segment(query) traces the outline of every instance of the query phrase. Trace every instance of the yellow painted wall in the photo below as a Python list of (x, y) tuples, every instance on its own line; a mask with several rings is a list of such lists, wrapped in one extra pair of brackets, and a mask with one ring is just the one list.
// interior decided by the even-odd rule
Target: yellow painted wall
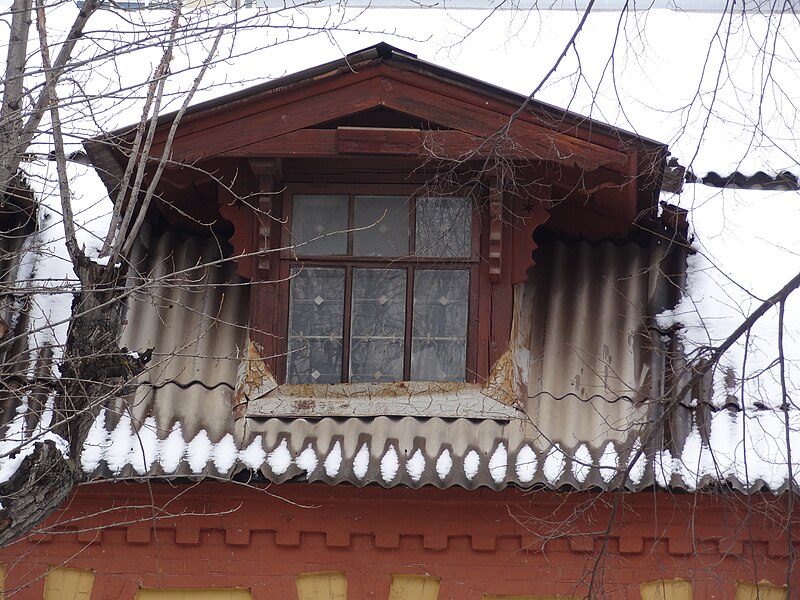
[(642, 600), (692, 600), (692, 587), (690, 582), (682, 579), (675, 579), (673, 580), (659, 580), (641, 584), (640, 588)]
[(320, 572), (316, 573), (302, 573), (296, 577), (296, 583), (298, 595), (298, 600), (347, 600), (347, 582), (345, 574), (340, 572)]
[(94, 573), (90, 570), (67, 568), (57, 568), (50, 571), (46, 576), (45, 581), (44, 600), (89, 600), (91, 595), (94, 578)]
[(737, 585), (736, 600), (786, 600), (786, 589), (781, 586), (776, 586), (766, 582), (760, 582), (757, 584), (751, 583), (739, 582)]

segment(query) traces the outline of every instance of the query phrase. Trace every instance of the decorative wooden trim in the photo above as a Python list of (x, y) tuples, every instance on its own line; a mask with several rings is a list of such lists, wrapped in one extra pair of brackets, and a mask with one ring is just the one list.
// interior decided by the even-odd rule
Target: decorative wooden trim
[(543, 185), (528, 187), (526, 196), (515, 196), (512, 203), (510, 223), (512, 242), (511, 271), (511, 283), (515, 284), (527, 281), (527, 270), (536, 265), (532, 255), (538, 246), (535, 242), (533, 236), (535, 230), (549, 219), (549, 213), (544, 207), (551, 199), (552, 187)]
[(274, 261), (273, 252), (265, 252), (273, 249), (273, 240), (277, 239), (273, 231), (280, 216), (275, 213), (276, 206), (275, 197), (280, 191), (280, 181), (282, 177), (282, 158), (260, 158), (258, 159), (250, 159), (249, 164), (259, 181), (259, 188), (256, 218), (257, 228), (256, 234), (257, 238), (255, 247), (259, 252), (257, 259), (257, 268), (262, 278), (270, 279), (273, 274), (272, 264)]
[(490, 279), (492, 283), (497, 283), (501, 280), (502, 274), (503, 252), (502, 253), (504, 222), (503, 197), (504, 193), (502, 177), (494, 175), (489, 178), (489, 242), (488, 251), (489, 273)]

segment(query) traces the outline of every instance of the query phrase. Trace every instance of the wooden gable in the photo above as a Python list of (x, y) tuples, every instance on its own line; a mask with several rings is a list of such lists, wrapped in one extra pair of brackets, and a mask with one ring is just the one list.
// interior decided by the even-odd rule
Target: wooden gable
[[(159, 184), (163, 211), (172, 219), (190, 225), (181, 213), (205, 222), (216, 215), (217, 196), (240, 196), (246, 203), (260, 174), (247, 163), (252, 159), (281, 158), (284, 169), (301, 160), (336, 160), (345, 171), (366, 158), (391, 158), (401, 172), (422, 164), (471, 164), (489, 178), (501, 163), (506, 177), (545, 184), (552, 192), (543, 205), (550, 213), (550, 227), (568, 235), (593, 239), (629, 237), (635, 223), (654, 208), (666, 152), (664, 146), (424, 62), (384, 43), (334, 62), (195, 107), (183, 117), (166, 154), (170, 159)], [(123, 131), (89, 143), (88, 150), (112, 190), (121, 176), (133, 133)], [(162, 116), (149, 153), (154, 161), (165, 154), (173, 115)]]

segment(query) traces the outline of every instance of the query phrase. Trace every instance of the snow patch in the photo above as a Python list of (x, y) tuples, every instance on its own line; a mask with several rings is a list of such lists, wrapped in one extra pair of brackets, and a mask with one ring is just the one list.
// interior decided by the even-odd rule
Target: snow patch
[(127, 410), (123, 410), (118, 423), (109, 436), (109, 445), (105, 453), (105, 459), (108, 466), (113, 474), (118, 475), (128, 463), (132, 448), (132, 440), (133, 434), (131, 417)]
[(656, 455), (654, 462), (654, 473), (657, 484), (663, 488), (668, 488), (671, 483), (672, 474), (674, 466), (674, 460), (669, 450), (664, 450)]
[(248, 468), (255, 471), (261, 468), (267, 456), (263, 448), (262, 435), (257, 435), (249, 445), (238, 453), (239, 460), (243, 462)]
[(423, 455), (421, 449), (417, 449), (412, 456), (406, 463), (406, 470), (413, 482), (418, 482), (421, 478), (425, 468), (426, 463)]
[(475, 450), (471, 450), (464, 459), (464, 472), (467, 480), (471, 481), (478, 472), (480, 464), (480, 456)]
[(341, 466), (342, 458), (341, 442), (336, 441), (333, 447), (324, 461), (324, 466), (327, 477), (334, 478), (338, 475)]
[(200, 473), (205, 469), (213, 451), (213, 445), (205, 429), (201, 429), (191, 441), (186, 445), (186, 455), (189, 466), (193, 473)]
[(220, 474), (227, 474), (236, 462), (238, 454), (237, 448), (232, 434), (228, 433), (218, 442), (214, 446), (211, 455), (214, 466)]
[(108, 437), (108, 432), (106, 428), (106, 409), (103, 408), (94, 420), (89, 430), (81, 452), (81, 464), (82, 468), (85, 473), (90, 473), (97, 469), (102, 459), (109, 444)]
[(318, 458), (316, 453), (311, 444), (309, 444), (299, 455), (296, 461), (297, 466), (302, 470), (306, 471), (308, 475), (313, 472), (318, 466)]
[(154, 417), (150, 416), (145, 421), (131, 437), (131, 445), (128, 463), (133, 467), (137, 474), (144, 475), (148, 473), (156, 460), (159, 448), (159, 442), (156, 422)]
[(646, 453), (642, 451), (642, 446), (640, 440), (637, 438), (631, 448), (628, 460), (629, 472), (629, 480), (635, 485), (641, 481), (643, 477), (647, 463)]
[(382, 458), (380, 464), (380, 470), (383, 480), (388, 483), (392, 481), (395, 477), (399, 468), (399, 459), (396, 451), (394, 445), (390, 445), (387, 451)]
[(445, 480), (451, 471), (453, 466), (453, 461), (449, 449), (445, 448), (441, 453), (436, 462), (435, 469), (440, 480)]
[(559, 443), (552, 446), (545, 458), (543, 466), (543, 474), (549, 483), (554, 484), (561, 478), (565, 468), (565, 457), (564, 453), (561, 449)]
[(616, 449), (613, 443), (609, 441), (604, 448), (603, 452), (599, 460), (599, 471), (603, 481), (607, 484), (617, 475), (619, 466), (619, 457)]
[(517, 477), (521, 483), (528, 483), (533, 480), (538, 464), (537, 458), (535, 453), (529, 445), (525, 445), (518, 452), (515, 465)]
[(502, 483), (505, 479), (507, 470), (508, 454), (504, 444), (501, 441), (495, 451), (490, 458), (488, 466), (490, 474), (495, 483)]
[(281, 476), (288, 471), (292, 463), (292, 458), (288, 446), (287, 440), (284, 438), (279, 445), (268, 454), (267, 459), (267, 463), (275, 475)]
[(353, 471), (358, 479), (364, 479), (368, 470), (370, 457), (369, 454), (369, 450), (366, 442), (364, 442), (354, 459), (353, 464)]
[(175, 422), (172, 427), (170, 433), (166, 439), (162, 440), (159, 455), (159, 462), (165, 474), (172, 474), (176, 472), (187, 451), (187, 445), (183, 437), (181, 422)]
[(583, 483), (589, 475), (593, 462), (591, 454), (588, 448), (585, 444), (581, 444), (576, 450), (572, 458), (572, 471), (575, 478), (579, 483)]

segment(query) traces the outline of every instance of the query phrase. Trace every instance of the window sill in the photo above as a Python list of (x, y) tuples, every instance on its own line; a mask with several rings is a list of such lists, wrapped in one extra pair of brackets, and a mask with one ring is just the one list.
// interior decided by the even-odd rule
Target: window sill
[(397, 382), (391, 383), (281, 385), (263, 397), (249, 401), (246, 417), (284, 417), (299, 418), (396, 416), (401, 417), (488, 419), (507, 421), (521, 417), (517, 408), (505, 404), (487, 395), (482, 385), (459, 382)]

